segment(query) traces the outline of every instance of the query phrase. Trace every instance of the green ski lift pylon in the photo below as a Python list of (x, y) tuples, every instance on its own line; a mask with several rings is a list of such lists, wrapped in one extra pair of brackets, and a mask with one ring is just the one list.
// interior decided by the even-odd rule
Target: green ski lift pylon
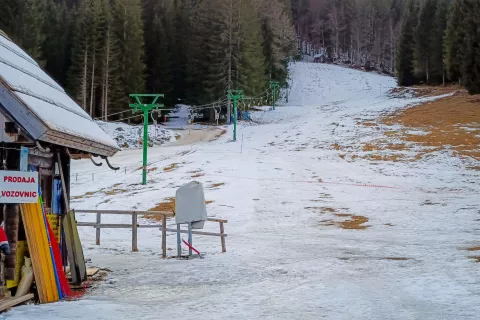
[[(129, 97), (134, 99), (137, 103), (132, 103), (128, 106), (132, 107), (134, 112), (136, 112), (140, 109), (143, 113), (144, 117), (144, 126), (143, 149), (143, 159), (142, 180), (142, 184), (146, 186), (147, 178), (147, 161), (148, 139), (148, 113), (153, 109), (157, 110), (165, 105), (161, 104), (157, 104), (157, 100), (165, 95), (162, 94), (130, 94)], [(142, 103), (141, 98), (152, 98), (153, 101), (150, 103)]]
[(233, 100), (234, 105), (233, 109), (234, 115), (234, 126), (233, 137), (233, 141), (236, 141), (236, 137), (237, 117), (237, 102), (242, 100), (244, 98), (244, 94), (243, 90), (229, 90), (228, 93), (228, 99)]
[(276, 97), (276, 93), (277, 87), (278, 89), (280, 85), (278, 81), (270, 81), (270, 87), (272, 90), (272, 101), (273, 110), (275, 110)]

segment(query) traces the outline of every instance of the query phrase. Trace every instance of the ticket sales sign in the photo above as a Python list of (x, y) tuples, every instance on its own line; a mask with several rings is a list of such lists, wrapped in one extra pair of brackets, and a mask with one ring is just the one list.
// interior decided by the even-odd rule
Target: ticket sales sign
[(38, 202), (38, 172), (7, 171), (0, 171), (0, 203), (34, 203)]

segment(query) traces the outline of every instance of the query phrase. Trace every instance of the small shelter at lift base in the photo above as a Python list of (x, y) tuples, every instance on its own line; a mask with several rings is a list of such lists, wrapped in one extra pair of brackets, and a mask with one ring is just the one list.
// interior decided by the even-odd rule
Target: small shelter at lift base
[[(1, 255), (0, 270), (0, 308), (5, 300), (10, 305), (15, 304), (11, 299), (21, 302), (32, 298), (42, 303), (56, 301), (76, 294), (69, 284), (79, 284), (86, 279), (86, 268), (74, 217), (69, 208), (70, 180), (70, 159), (96, 157), (106, 159), (119, 151), (117, 144), (103, 131), (81, 107), (67, 95), (63, 88), (47, 75), (34, 60), (0, 31), (0, 155), (1, 159), (0, 178), (0, 218), (8, 243)], [(0, 230), (0, 245), (2, 238), (2, 230)], [(65, 269), (71, 270), (66, 276)], [(25, 272), (22, 276), (22, 265)]]

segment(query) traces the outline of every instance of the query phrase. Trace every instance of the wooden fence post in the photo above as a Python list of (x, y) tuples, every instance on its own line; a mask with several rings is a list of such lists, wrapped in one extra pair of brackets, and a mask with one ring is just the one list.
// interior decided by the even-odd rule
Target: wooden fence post
[(167, 254), (166, 241), (166, 223), (167, 219), (166, 215), (163, 215), (162, 218), (162, 258), (165, 259), (166, 259)]
[[(101, 229), (99, 226), (97, 226), (96, 231), (96, 245), (100, 245), (100, 241)], [(101, 213), (97, 213), (96, 216), (96, 224), (100, 225), (101, 223)]]
[(226, 247), (224, 233), (224, 224), (223, 222), (219, 222), (220, 228), (221, 239), (222, 253), (225, 253), (226, 251)]
[(136, 252), (138, 251), (137, 242), (137, 226), (138, 228), (137, 219), (137, 213), (133, 213), (132, 216), (132, 252)]

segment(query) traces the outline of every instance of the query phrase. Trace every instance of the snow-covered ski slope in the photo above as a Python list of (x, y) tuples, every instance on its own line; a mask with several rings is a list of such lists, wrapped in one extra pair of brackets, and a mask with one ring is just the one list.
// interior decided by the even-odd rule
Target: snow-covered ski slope
[[(254, 319), (477, 319), (480, 312), (480, 265), (465, 248), (480, 244), (479, 221), (479, 174), (465, 169), (461, 161), (443, 153), (422, 162), (373, 162), (361, 159), (351, 161), (343, 160), (331, 145), (372, 140), (372, 130), (355, 124), (361, 119), (376, 117), (385, 112), (401, 108), (420, 99), (391, 99), (386, 92), (396, 84), (392, 78), (321, 64), (297, 63), (292, 65), (292, 86), (289, 103), (274, 110), (253, 114), (256, 124), (240, 125), (237, 143), (230, 142), (232, 127), (227, 134), (212, 142), (183, 146), (158, 147), (150, 150), (150, 162), (149, 185), (140, 186), (141, 150), (124, 150), (111, 161), (122, 168), (122, 172), (114, 173), (95, 167), (88, 161), (74, 162), (73, 168), (73, 208), (126, 209), (149, 209), (166, 198), (174, 196), (177, 187), (192, 180), (204, 183), (206, 199), (215, 201), (207, 206), (209, 215), (227, 219), (227, 253), (220, 254), (220, 241), (216, 238), (194, 237), (194, 246), (205, 254), (205, 258), (183, 261), (161, 259), (161, 236), (159, 230), (139, 229), (139, 253), (130, 253), (131, 232), (124, 229), (102, 230), (102, 246), (94, 246), (94, 229), (80, 228), (86, 257), (92, 259), (91, 264), (111, 269), (110, 278), (82, 300), (38, 306), (22, 306), (6, 314), (7, 319)], [(340, 228), (340, 222), (355, 218), (346, 214), (368, 218), (364, 230)], [(104, 222), (128, 223), (129, 218), (105, 216)], [(169, 255), (175, 255), (175, 238), (173, 234), (168, 236)], [(206, 230), (217, 232), (218, 225), (206, 223)], [(94, 221), (94, 215), (77, 217), (82, 221)], [(162, 170), (176, 163), (171, 172)]]

